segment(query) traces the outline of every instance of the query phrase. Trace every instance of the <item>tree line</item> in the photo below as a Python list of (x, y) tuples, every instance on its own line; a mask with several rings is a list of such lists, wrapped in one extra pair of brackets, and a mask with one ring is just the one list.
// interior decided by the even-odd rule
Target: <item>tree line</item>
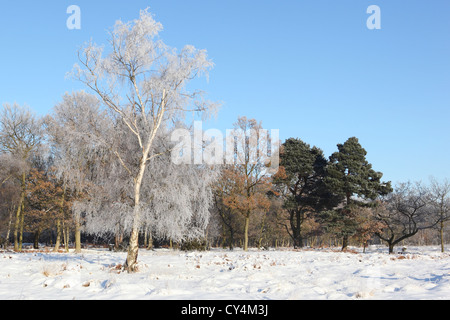
[(367, 153), (355, 136), (341, 144), (337, 144), (337, 150), (327, 159), (320, 148), (308, 144), (297, 138), (289, 138), (282, 145), (280, 153), (280, 167), (277, 173), (264, 179), (252, 171), (244, 165), (224, 169), (218, 183), (215, 187), (216, 192), (215, 203), (231, 248), (233, 241), (233, 237), (242, 226), (243, 222), (238, 219), (245, 219), (244, 238), (249, 218), (253, 215), (261, 229), (259, 233), (259, 240), (264, 236), (263, 231), (278, 235), (288, 235), (296, 249), (303, 247), (306, 239), (328, 238), (336, 245), (336, 238), (342, 246), (342, 250), (346, 250), (350, 241), (365, 248), (372, 239), (376, 238), (386, 243), (391, 254), (396, 245), (424, 230), (437, 229), (442, 251), (444, 251), (444, 228), (450, 212), (450, 183), (447, 179), (440, 181), (432, 177), (428, 186), (421, 182), (409, 182), (400, 183), (393, 188), (390, 182), (381, 181), (382, 173), (374, 170), (366, 158)]
[[(177, 129), (195, 130), (188, 120), (198, 117), (208, 117), (216, 112), (221, 103), (208, 100), (202, 90), (193, 89), (194, 79), (206, 76), (213, 65), (206, 52), (188, 45), (179, 50), (169, 47), (158, 36), (162, 27), (147, 10), (142, 10), (139, 19), (126, 23), (118, 21), (109, 33), (108, 45), (102, 47), (90, 42), (77, 52), (79, 60), (70, 75), (85, 85), (87, 91), (67, 92), (47, 116), (37, 117), (25, 106), (5, 104), (0, 115), (0, 206), (3, 242), (13, 241), (16, 252), (22, 250), (24, 232), (33, 233), (35, 246), (50, 229), (55, 235), (55, 251), (64, 243), (66, 251), (72, 238), (77, 252), (81, 251), (82, 236), (91, 235), (105, 239), (114, 238), (115, 247), (120, 247), (125, 240), (128, 253), (124, 266), (130, 272), (135, 271), (140, 244), (144, 241), (147, 246), (156, 241), (169, 241), (185, 245), (206, 239), (231, 248), (237, 244), (247, 250), (250, 245), (265, 246), (291, 241), (296, 249), (305, 246), (305, 239), (331, 237), (339, 240), (344, 251), (352, 240), (365, 246), (375, 236), (388, 243), (390, 253), (396, 244), (424, 230), (438, 226), (442, 235), (449, 213), (450, 183), (434, 181), (427, 187), (419, 183), (405, 183), (393, 188), (390, 182), (381, 181), (382, 173), (374, 170), (366, 158), (366, 152), (355, 136), (336, 146), (338, 150), (326, 159), (321, 149), (292, 137), (281, 144), (279, 172), (271, 173), (257, 148), (246, 139), (235, 142), (234, 157), (244, 157), (233, 164), (209, 165), (204, 163), (176, 164), (171, 160), (174, 152), (180, 152), (170, 135)], [(262, 124), (254, 119), (239, 116), (232, 130), (261, 132)]]
[[(450, 207), (450, 182), (432, 179), (428, 186), (418, 182), (399, 183), (394, 190), (390, 182), (381, 181), (382, 173), (375, 171), (366, 159), (366, 151), (354, 136), (337, 146), (337, 151), (327, 159), (320, 148), (308, 144), (297, 138), (288, 138), (280, 147), (280, 167), (275, 174), (268, 174), (267, 163), (258, 160), (259, 153), (244, 143), (235, 149), (241, 148), (244, 161), (216, 166), (172, 164), (170, 160), (170, 144), (166, 134), (158, 138), (158, 157), (154, 157), (151, 170), (144, 176), (147, 187), (143, 193), (142, 217), (138, 229), (138, 242), (150, 248), (154, 241), (176, 243), (189, 246), (193, 242), (231, 248), (237, 245), (247, 250), (249, 246), (263, 247), (290, 244), (295, 248), (303, 248), (307, 239), (310, 245), (341, 245), (344, 251), (350, 242), (365, 247), (375, 237), (384, 241), (393, 253), (394, 246), (424, 230), (437, 228), (443, 252), (445, 224), (449, 217)], [(66, 251), (74, 241), (76, 252), (81, 250), (81, 235), (97, 235), (106, 242), (113, 242), (116, 249), (127, 246), (132, 228), (133, 204), (133, 185), (127, 171), (113, 155), (114, 151), (92, 137), (94, 123), (109, 139), (118, 127), (108, 129), (101, 120), (99, 104), (95, 97), (84, 92), (77, 92), (71, 95), (66, 94), (51, 115), (38, 119), (26, 107), (5, 104), (0, 117), (0, 161), (2, 243), (13, 241), (15, 251), (21, 251), (24, 231), (33, 235), (34, 248), (38, 248), (41, 236), (51, 230), (56, 252), (63, 243)], [(262, 123), (241, 116), (234, 125), (234, 130), (262, 129)], [(115, 141), (133, 158), (138, 146), (131, 146), (132, 140), (121, 131), (119, 136), (126, 141)]]

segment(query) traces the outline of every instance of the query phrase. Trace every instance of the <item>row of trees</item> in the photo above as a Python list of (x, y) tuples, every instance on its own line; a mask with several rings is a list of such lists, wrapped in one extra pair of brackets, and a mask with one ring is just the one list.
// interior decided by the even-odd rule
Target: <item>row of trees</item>
[(261, 176), (246, 165), (234, 166), (223, 170), (221, 178), (215, 187), (216, 193), (215, 203), (232, 245), (234, 236), (241, 226), (239, 215), (245, 218), (245, 230), (247, 230), (249, 217), (255, 213), (260, 239), (264, 237), (262, 229), (269, 233), (279, 235), (288, 234), (293, 241), (294, 247), (303, 247), (305, 238), (323, 238), (340, 239), (343, 251), (347, 248), (350, 239), (365, 247), (372, 238), (377, 237), (388, 244), (390, 254), (394, 251), (394, 246), (424, 230), (435, 228), (439, 230), (442, 252), (444, 248), (444, 234), (445, 222), (450, 218), (450, 182), (446, 180), (440, 182), (435, 179), (431, 179), (429, 186), (416, 182), (399, 183), (394, 190), (389, 182), (381, 181), (382, 173), (372, 169), (372, 165), (366, 160), (366, 151), (355, 137), (351, 137), (345, 143), (336, 145), (339, 150), (326, 159), (321, 149), (313, 147), (299, 139), (290, 138), (283, 143), (280, 155), (280, 167), (277, 173), (271, 176)]
[[(72, 207), (75, 217), (77, 228), (82, 214), (89, 222), (86, 227), (86, 231), (125, 233), (130, 233), (129, 251), (125, 265), (129, 272), (135, 271), (138, 253), (138, 238), (141, 228), (152, 228), (155, 233), (172, 238), (195, 237), (203, 230), (208, 220), (211, 195), (207, 188), (218, 170), (197, 166), (174, 167), (170, 161), (171, 142), (168, 138), (172, 129), (182, 126), (186, 114), (206, 115), (215, 110), (218, 105), (205, 99), (201, 90), (190, 90), (187, 85), (198, 76), (205, 75), (212, 66), (205, 50), (199, 50), (189, 45), (178, 51), (164, 44), (158, 37), (162, 27), (146, 9), (140, 12), (140, 18), (128, 23), (117, 22), (109, 34), (109, 45), (107, 51), (91, 42), (78, 52), (79, 62), (72, 70), (72, 77), (82, 82), (94, 95), (81, 92), (66, 95), (51, 115), (40, 124), (17, 106), (5, 106), (5, 119), (10, 121), (19, 128), (13, 128), (6, 121), (2, 125), (2, 150), (27, 165), (33, 157), (38, 157), (36, 149), (46, 146), (55, 176), (62, 185), (64, 197), (70, 193), (74, 198)], [(23, 228), (25, 199), (27, 191), (27, 170), (23, 170), (20, 195), (17, 207), (15, 234)], [(30, 123), (18, 122), (14, 118), (25, 113)], [(30, 128), (27, 132), (16, 134), (24, 126)]]
[[(282, 144), (280, 152), (280, 166), (276, 174), (270, 174), (258, 150), (249, 148), (247, 141), (235, 146), (236, 155), (243, 155), (244, 159), (235, 163), (216, 166), (173, 164), (171, 160), (171, 144), (166, 133), (158, 136), (151, 169), (145, 174), (138, 233), (147, 245), (152, 239), (185, 242), (198, 238), (232, 248), (237, 244), (248, 250), (250, 240), (259, 247), (291, 242), (295, 248), (302, 248), (308, 238), (310, 244), (324, 245), (324, 241), (339, 241), (345, 251), (350, 240), (365, 247), (374, 236), (386, 242), (391, 253), (395, 245), (415, 235), (421, 230), (437, 227), (444, 251), (444, 228), (450, 212), (450, 183), (446, 180), (442, 182), (432, 179), (429, 186), (408, 182), (397, 185), (395, 191), (389, 183), (381, 182), (382, 173), (373, 170), (366, 158), (366, 152), (354, 136), (338, 146), (338, 150), (327, 159), (318, 147), (312, 147), (299, 139), (289, 138)], [(24, 231), (33, 234), (36, 249), (43, 233), (54, 230), (56, 251), (63, 242), (67, 251), (70, 239), (75, 239), (77, 253), (81, 248), (81, 233), (98, 235), (107, 241), (113, 236), (117, 248), (123, 245), (124, 237), (129, 240), (133, 225), (134, 185), (121, 161), (131, 162), (138, 148), (125, 130), (119, 131), (121, 123), (108, 129), (107, 122), (103, 122), (99, 102), (94, 96), (81, 92), (66, 94), (50, 116), (38, 120), (28, 109), (15, 105), (5, 105), (0, 118), (0, 144), (2, 148), (0, 167), (2, 228), (4, 240), (14, 239), (14, 250), (21, 251)], [(255, 120), (242, 117), (234, 125), (234, 130), (262, 129), (262, 125)], [(101, 139), (109, 139), (118, 144), (123, 157), (114, 157), (115, 150)]]
[[(374, 170), (365, 158), (366, 152), (355, 137), (338, 146), (338, 150), (327, 159), (319, 148), (310, 146), (299, 139), (287, 139), (280, 150), (280, 167), (276, 174), (271, 173), (260, 151), (245, 138), (236, 142), (234, 150), (235, 162), (221, 165), (192, 164), (174, 164), (171, 153), (179, 151), (170, 134), (180, 128), (195, 130), (186, 123), (199, 116), (208, 116), (216, 111), (219, 104), (206, 99), (202, 91), (192, 89), (194, 79), (207, 74), (213, 65), (205, 52), (188, 45), (178, 51), (164, 44), (157, 36), (163, 27), (145, 10), (140, 12), (140, 18), (128, 23), (118, 21), (110, 33), (107, 48), (88, 43), (78, 52), (79, 62), (70, 74), (84, 84), (91, 93), (83, 91), (65, 94), (49, 115), (39, 119), (25, 107), (6, 104), (0, 116), (0, 207), (6, 241), (13, 237), (15, 250), (21, 251), (24, 231), (33, 232), (36, 244), (47, 229), (56, 229), (55, 250), (63, 241), (67, 248), (70, 237), (74, 234), (76, 252), (80, 251), (82, 233), (106, 237), (114, 235), (117, 246), (127, 237), (128, 251), (125, 266), (130, 273), (136, 269), (140, 237), (184, 242), (205, 237), (205, 230), (231, 246), (242, 233), (242, 246), (247, 251), (251, 237), (256, 235), (260, 246), (269, 236), (281, 239), (292, 238), (295, 247), (302, 247), (307, 233), (340, 237), (344, 250), (353, 237), (365, 244), (374, 234), (386, 241), (390, 247), (423, 229), (439, 224), (443, 227), (448, 215), (448, 184), (436, 184), (436, 189), (426, 189), (418, 185), (404, 184), (394, 191), (390, 184), (381, 181), (382, 174)], [(234, 126), (235, 131), (258, 130), (263, 126), (255, 120), (241, 117)], [(208, 142), (203, 140), (203, 145), (194, 147), (206, 148)]]

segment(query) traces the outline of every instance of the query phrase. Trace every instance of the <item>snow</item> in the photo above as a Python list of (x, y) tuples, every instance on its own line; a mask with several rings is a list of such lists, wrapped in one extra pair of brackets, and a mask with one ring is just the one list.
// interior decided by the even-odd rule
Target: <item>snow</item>
[(285, 249), (261, 251), (256, 249), (245, 252), (241, 250), (230, 251), (218, 249), (202, 252), (187, 252), (165, 249), (150, 251), (141, 249), (139, 253), (139, 272), (131, 274), (121, 271), (121, 264), (125, 261), (126, 253), (116, 253), (101, 249), (85, 249), (81, 254), (69, 253), (49, 253), (37, 252), (17, 253), (6, 251), (0, 251), (0, 300), (55, 300), (241, 300), (287, 300), (322, 299), (335, 300), (366, 299), (395, 300), (410, 299), (450, 299), (450, 254), (440, 252), (438, 247), (409, 247), (404, 254), (388, 254), (386, 247), (369, 247), (364, 254), (359, 248), (354, 248), (349, 252), (341, 252), (337, 249), (307, 249), (301, 250)]

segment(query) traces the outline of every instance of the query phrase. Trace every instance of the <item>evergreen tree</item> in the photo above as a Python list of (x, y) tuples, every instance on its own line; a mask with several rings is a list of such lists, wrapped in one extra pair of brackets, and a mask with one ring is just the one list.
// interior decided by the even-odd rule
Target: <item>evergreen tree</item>
[(357, 222), (355, 215), (358, 210), (354, 210), (359, 206), (363, 206), (380, 195), (385, 195), (392, 192), (391, 182), (380, 182), (383, 174), (372, 169), (372, 165), (366, 160), (367, 151), (360, 144), (356, 137), (351, 137), (343, 144), (337, 144), (338, 150), (330, 156), (330, 163), (327, 169), (327, 175), (326, 182), (329, 187), (334, 193), (343, 197), (344, 201), (338, 209), (328, 212), (328, 221), (329, 225), (335, 232), (343, 238), (343, 244), (342, 249), (345, 250), (348, 244), (348, 238), (356, 232)]
[(284, 207), (288, 214), (288, 225), (286, 227), (294, 242), (294, 247), (303, 247), (302, 224), (315, 213), (327, 207), (334, 206), (338, 203), (339, 195), (334, 195), (329, 192), (324, 182), (326, 171), (327, 162), (321, 149), (313, 147), (299, 139), (290, 138), (284, 142), (280, 156), (280, 169), (274, 177), (274, 183), (276, 187), (276, 191), (280, 194), (284, 201)]

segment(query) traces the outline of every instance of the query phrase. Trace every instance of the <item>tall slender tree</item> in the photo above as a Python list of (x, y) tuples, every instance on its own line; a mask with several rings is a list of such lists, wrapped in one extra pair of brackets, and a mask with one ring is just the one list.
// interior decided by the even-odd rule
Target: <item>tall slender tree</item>
[(249, 119), (240, 116), (234, 125), (234, 129), (230, 137), (235, 137), (234, 152), (234, 164), (229, 166), (223, 171), (225, 176), (232, 184), (230, 191), (223, 199), (224, 204), (231, 209), (241, 214), (244, 218), (244, 250), (248, 251), (249, 233), (249, 229), (251, 217), (258, 211), (266, 212), (270, 207), (270, 203), (267, 194), (271, 188), (271, 180), (266, 161), (267, 157), (264, 150), (260, 146), (268, 146), (267, 139), (269, 138), (263, 134), (262, 125), (254, 119)]
[(213, 65), (207, 57), (206, 50), (199, 50), (190, 45), (186, 46), (178, 53), (158, 39), (158, 35), (162, 29), (162, 25), (154, 20), (148, 10), (141, 10), (139, 19), (126, 23), (118, 20), (109, 35), (109, 52), (104, 52), (103, 48), (90, 43), (78, 53), (81, 65), (76, 65), (72, 74), (95, 93), (114, 115), (118, 120), (122, 122), (134, 137), (139, 147), (132, 163), (127, 163), (127, 157), (118, 148), (112, 151), (127, 173), (134, 187), (133, 198), (133, 220), (126, 266), (129, 272), (135, 271), (138, 255), (138, 239), (141, 222), (141, 191), (143, 186), (145, 173), (152, 159), (158, 156), (154, 151), (155, 138), (163, 124), (175, 123), (189, 111), (201, 113), (214, 109), (217, 105), (203, 99), (202, 93), (198, 90), (191, 92), (187, 90), (187, 84), (193, 79), (207, 72)]

